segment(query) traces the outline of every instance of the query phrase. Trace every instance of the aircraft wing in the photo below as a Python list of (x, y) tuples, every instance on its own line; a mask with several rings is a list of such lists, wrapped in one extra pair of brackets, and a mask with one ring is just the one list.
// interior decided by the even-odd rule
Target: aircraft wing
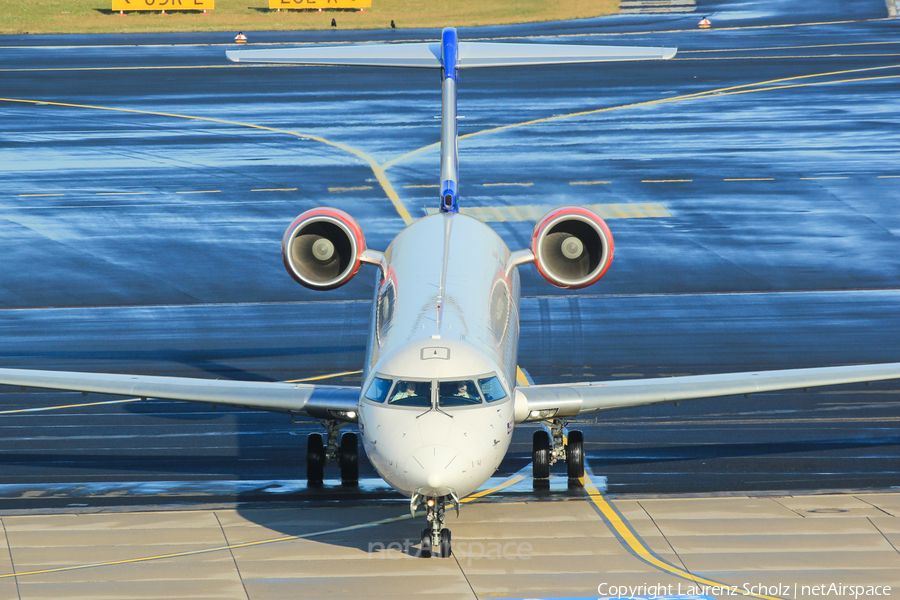
[(896, 379), (900, 379), (900, 363), (879, 364), (690, 376), (567, 384), (518, 387), (516, 393), (516, 422), (537, 421), (555, 417), (573, 417), (595, 412), (669, 402), (724, 396)]
[(253, 382), (191, 378), (11, 369), (0, 369), (0, 384), (16, 386), (176, 400), (240, 407), (321, 418), (335, 418), (339, 420), (354, 420), (341, 413), (357, 410), (359, 388), (288, 383)]
[[(406, 67), (441, 68), (441, 43), (379, 43), (335, 46), (309, 46), (281, 49), (251, 50), (232, 50), (226, 52), (227, 59), (236, 62), (324, 65)], [(545, 44), (497, 43), (490, 42), (460, 42), (458, 68), (465, 68), (596, 62), (666, 59), (672, 58), (676, 52), (676, 48)]]

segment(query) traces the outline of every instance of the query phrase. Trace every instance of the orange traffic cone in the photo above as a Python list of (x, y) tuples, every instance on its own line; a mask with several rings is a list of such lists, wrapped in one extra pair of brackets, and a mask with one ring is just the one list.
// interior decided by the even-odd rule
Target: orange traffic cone
[(698, 24), (699, 28), (704, 29), (708, 29), (711, 27), (711, 23), (708, 19), (704, 17), (704, 18), (700, 20)]

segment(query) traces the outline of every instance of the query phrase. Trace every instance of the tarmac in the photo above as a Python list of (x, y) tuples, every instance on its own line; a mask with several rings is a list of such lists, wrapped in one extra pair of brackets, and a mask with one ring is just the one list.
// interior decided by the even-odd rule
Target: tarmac
[[(452, 559), (416, 558), (421, 523), (363, 460), (360, 487), (308, 487), (302, 479), (304, 437), (319, 426), (272, 415), (170, 402), (0, 389), (0, 598), (253, 598), (425, 596), (439, 598), (573, 598), (674, 596), (869, 599), (900, 598), (900, 389), (889, 383), (693, 402), (610, 413), (583, 425), (590, 474), (582, 489), (557, 478), (546, 492), (531, 490), (529, 426), (517, 428), (509, 454), (487, 487), (448, 518), (455, 545)], [(602, 282), (578, 294), (549, 287), (532, 268), (523, 270), (520, 364), (537, 383), (898, 361), (900, 313), (900, 187), (900, 60), (898, 26), (881, 2), (697, 2), (686, 11), (466, 30), (465, 39), (678, 46), (677, 59), (660, 64), (578, 66), (463, 73), (460, 86), (461, 206), (493, 226), (513, 249), (527, 246), (535, 218), (551, 205), (592, 205), (607, 218), (616, 240), (616, 261)], [(233, 34), (0, 37), (0, 97), (0, 360), (3, 366), (262, 380), (302, 379), (357, 384), (364, 351), (373, 283), (365, 272), (336, 292), (317, 294), (295, 286), (280, 266), (280, 234), (297, 213), (325, 203), (356, 216), (372, 248), (383, 249), (401, 228), (436, 205), (438, 86), (422, 72), (230, 65), (223, 59)], [(381, 32), (247, 32), (251, 45), (436, 39), (436, 30)], [(708, 14), (714, 29), (697, 31), (697, 19)]]

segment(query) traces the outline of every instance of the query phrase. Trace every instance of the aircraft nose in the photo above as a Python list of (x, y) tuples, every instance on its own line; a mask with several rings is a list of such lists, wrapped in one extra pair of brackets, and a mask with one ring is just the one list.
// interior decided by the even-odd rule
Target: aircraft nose
[(430, 496), (444, 496), (460, 488), (464, 476), (460, 459), (456, 451), (446, 446), (424, 446), (413, 452), (407, 462), (406, 471), (419, 494)]

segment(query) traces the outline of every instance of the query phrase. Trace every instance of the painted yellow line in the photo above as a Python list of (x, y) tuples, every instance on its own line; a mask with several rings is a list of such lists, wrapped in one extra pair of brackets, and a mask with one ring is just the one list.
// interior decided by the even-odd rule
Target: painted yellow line
[(132, 398), (128, 399), (105, 401), (90, 403), (76, 404), (46, 407), (11, 410), (0, 411), (0, 415), (5, 414), (11, 414), (35, 412), (40, 412), (73, 408), (77, 408), (91, 406), (136, 402), (141, 401), (141, 398)]
[(660, 570), (695, 583), (712, 587), (723, 587), (733, 591), (734, 593), (766, 600), (781, 600), (780, 598), (752, 593), (743, 588), (726, 584), (694, 575), (689, 572), (662, 560), (649, 550), (635, 534), (627, 523), (603, 496), (596, 487), (586, 472), (583, 480), (584, 488), (590, 500), (602, 514), (619, 539), (636, 555), (645, 562)]
[(516, 371), (516, 382), (517, 386), (525, 387), (530, 385), (530, 384), (526, 375), (520, 366), (517, 366)]
[[(871, 79), (855, 79), (761, 88), (756, 86), (768, 86), (777, 83), (880, 70), (889, 69), (899, 69), (900, 65), (888, 65), (882, 66), (812, 74), (783, 78), (708, 90), (707, 91), (636, 103), (621, 105), (553, 116), (515, 123), (487, 129), (460, 136), (460, 141), (473, 137), (503, 131), (510, 129), (546, 123), (553, 121), (586, 116), (625, 109), (642, 108), (660, 104), (710, 98), (740, 93), (750, 93), (816, 85), (865, 81)], [(382, 167), (386, 170), (415, 155), (426, 151), (439, 148), (440, 143), (437, 142), (409, 152), (384, 163)], [(883, 78), (896, 78), (900, 76), (894, 75)]]
[(285, 381), (285, 383), (295, 383), (313, 381), (339, 377), (349, 375), (361, 374), (363, 372), (360, 370), (356, 371), (353, 371), (337, 373), (330, 374), (306, 378), (301, 379), (289, 380)]
[(845, 54), (835, 55), (831, 54), (815, 55), (774, 55), (752, 56), (728, 56), (706, 57), (682, 57), (673, 59), (680, 62), (689, 61), (715, 61), (738, 60), (766, 60), (789, 59), (813, 59), (828, 58), (873, 57), (891, 57), (900, 56), (900, 53), (873, 53), (871, 54)]
[(221, 190), (199, 190), (195, 191), (177, 191), (174, 193), (179, 194), (198, 194), (217, 193), (221, 193)]
[(115, 196), (123, 195), (121, 196), (142, 195), (146, 195), (150, 192), (100, 192), (95, 195), (102, 196), (110, 196), (117, 195)]
[(512, 182), (508, 183), (504, 182), (498, 183), (487, 183), (481, 184), (485, 187), (496, 186), (516, 186), (529, 187), (535, 185), (531, 182), (523, 183)]
[(855, 47), (860, 46), (870, 46), (892, 44), (900, 44), (900, 41), (882, 41), (878, 42), (860, 42), (850, 43), (828, 44), (790, 46), (763, 47), (749, 48), (711, 49), (701, 50), (689, 50), (679, 51), (678, 55), (687, 54), (712, 53), (737, 52), (756, 51), (789, 50), (817, 48)]
[(289, 191), (295, 191), (299, 188), (273, 188), (269, 189), (252, 189), (249, 191), (254, 192), (266, 192)]
[(402, 186), (405, 188), (438, 188), (441, 186), (437, 184), (423, 184), (421, 185), (408, 185)]
[(900, 178), (900, 175), (886, 175), (884, 176), (878, 176), (878, 178)]
[(849, 177), (802, 177), (799, 179), (804, 180), (838, 180), (849, 179)]
[(474, 501), (490, 494), (495, 493), (525, 479), (525, 475), (517, 474), (495, 487), (475, 493), (460, 500), (460, 505)]
[(37, 197), (58, 196), (63, 196), (66, 194), (60, 193), (45, 193), (41, 194), (19, 194), (19, 197)]
[(249, 128), (312, 140), (338, 149), (353, 155), (359, 158), (367, 163), (397, 212), (407, 225), (412, 223), (413, 219), (401, 201), (385, 173), (386, 167), (380, 165), (368, 154), (360, 150), (342, 143), (329, 140), (318, 136), (258, 125), (211, 118), (140, 110), (56, 102), (49, 102), (21, 99), (0, 98), (0, 102), (6, 102), (37, 105), (48, 105), (135, 114), (140, 114), (194, 120)]
[(570, 185), (599, 185), (610, 184), (610, 181), (573, 181), (568, 183)]
[(692, 179), (670, 179), (668, 180), (642, 180), (641, 183), (665, 183), (686, 182), (692, 182)]
[[(139, 563), (174, 558), (204, 554), (215, 552), (313, 538), (359, 530), (411, 519), (424, 514), (420, 511), (414, 515), (408, 514), (378, 520), (360, 524), (301, 534), (227, 545), (188, 551), (122, 560), (99, 562), (15, 573), (0, 574), (0, 579), (79, 570), (108, 566)], [(460, 502), (467, 502), (472, 501), (510, 486), (524, 479), (524, 475), (516, 474), (496, 487), (471, 495)]]
[(355, 187), (329, 187), (328, 191), (332, 193), (336, 193), (352, 191), (357, 191), (370, 190), (374, 188), (371, 186), (359, 186)]
[(722, 180), (728, 182), (747, 181), (774, 181), (774, 178), (727, 178)]

